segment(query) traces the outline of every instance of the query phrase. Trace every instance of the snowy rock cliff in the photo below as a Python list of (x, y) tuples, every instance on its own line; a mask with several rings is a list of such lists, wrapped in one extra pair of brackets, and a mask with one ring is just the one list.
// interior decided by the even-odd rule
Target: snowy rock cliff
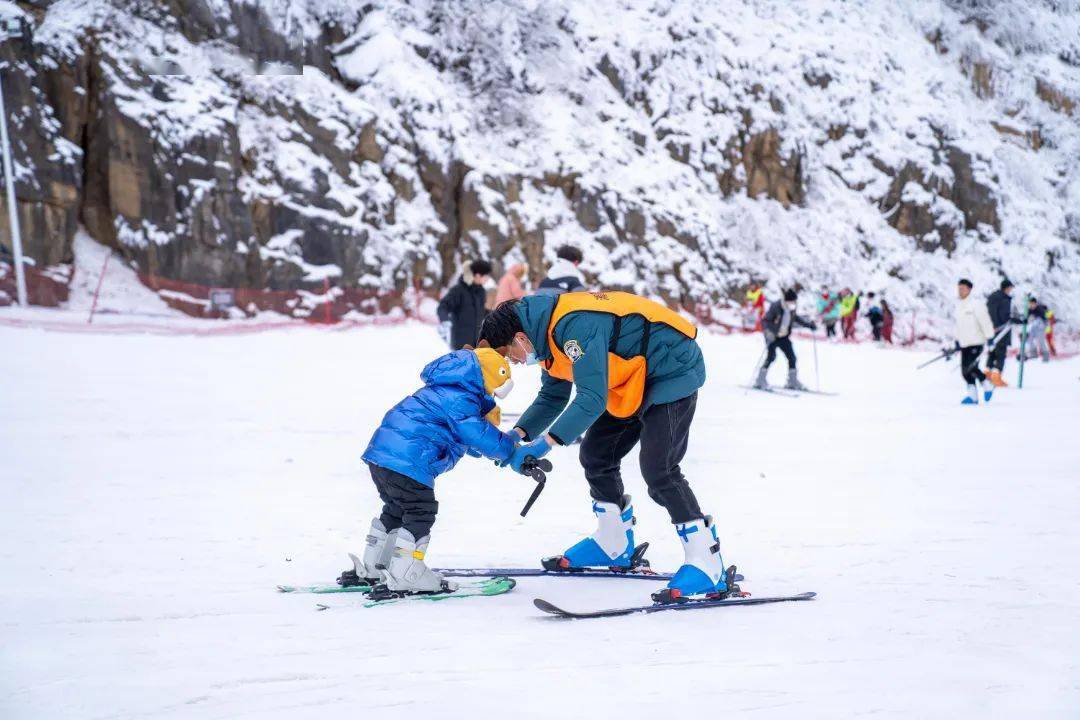
[(1008, 2), (948, 0), (837, 2), (566, 0), (37, 0), (0, 3), (6, 14), (23, 14), (32, 26), (32, 42), (7, 41), (0, 49), (16, 159), (19, 209), (29, 254), (40, 266), (69, 262), (79, 224), (147, 274), (202, 285), (283, 289), (323, 286), (395, 291), (418, 282), (431, 290), (449, 282), (463, 259), (479, 254), (504, 262), (526, 259), (535, 277), (564, 241), (583, 247), (587, 272), (599, 284), (658, 295), (673, 303), (722, 302), (752, 280), (884, 289), (897, 307), (937, 311), (961, 273), (988, 291), (1003, 274), (1055, 304), (1067, 319), (1080, 311), (1080, 1)]

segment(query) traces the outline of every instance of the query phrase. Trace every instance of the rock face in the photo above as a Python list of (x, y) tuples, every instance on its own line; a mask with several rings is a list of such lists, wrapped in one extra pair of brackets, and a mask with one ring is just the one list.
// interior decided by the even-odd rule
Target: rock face
[[(0, 44), (0, 58), (6, 67), (3, 73), (3, 86), (13, 158), (16, 164), (16, 200), (24, 253), (40, 267), (72, 261), (71, 242), (77, 227), (80, 197), (83, 186), (81, 150), (61, 133), (61, 124), (42, 90), (43, 72), (33, 47), (23, 42), (9, 41)], [(7, 247), (10, 231), (5, 194), (0, 221), (0, 229)]]
[[(396, 0), (369, 3), (183, 0), (62, 0), (22, 4), (33, 40), (0, 45), (16, 163), (16, 187), (26, 252), (40, 268), (71, 263), (71, 241), (79, 224), (154, 282), (198, 296), (211, 286), (333, 295), (335, 311), (386, 309), (409, 287), (437, 293), (472, 256), (491, 257), (498, 267), (526, 259), (535, 282), (562, 242), (582, 247), (593, 283), (649, 293), (675, 304), (723, 303), (752, 278), (769, 280), (772, 286), (829, 282), (887, 289), (898, 306), (936, 303), (956, 264), (990, 285), (996, 271), (1047, 289), (1053, 301), (1080, 304), (1068, 274), (1080, 269), (1074, 218), (1062, 206), (1080, 202), (1079, 134), (1074, 118), (1080, 82), (1064, 45), (1080, 13), (1061, 9), (1054, 34), (1021, 39), (982, 5), (942, 3), (937, 13), (905, 14), (886, 1), (863, 3), (841, 17), (764, 3), (722, 8), (681, 0), (657, 8), (599, 4), (448, 0), (428, 6)], [(840, 50), (814, 38), (855, 33), (860, 40)], [(765, 19), (774, 41), (762, 46), (750, 30)], [(604, 19), (618, 12), (621, 30)]]

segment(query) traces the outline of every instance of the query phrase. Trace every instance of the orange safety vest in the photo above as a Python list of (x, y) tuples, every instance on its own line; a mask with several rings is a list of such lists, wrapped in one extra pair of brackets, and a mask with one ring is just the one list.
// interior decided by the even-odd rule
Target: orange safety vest
[[(607, 412), (616, 417), (625, 418), (633, 416), (640, 408), (643, 400), (647, 370), (647, 352), (652, 323), (661, 323), (671, 327), (691, 339), (696, 339), (697, 327), (677, 313), (658, 303), (626, 292), (573, 292), (559, 295), (552, 312), (547, 332), (548, 346), (553, 357), (545, 362), (544, 368), (552, 377), (573, 382), (573, 362), (564, 349), (557, 346), (553, 333), (560, 320), (574, 312), (598, 312), (615, 316), (615, 323), (608, 351), (608, 381)], [(641, 315), (645, 321), (640, 353), (629, 358), (623, 358), (614, 352), (623, 318)]]

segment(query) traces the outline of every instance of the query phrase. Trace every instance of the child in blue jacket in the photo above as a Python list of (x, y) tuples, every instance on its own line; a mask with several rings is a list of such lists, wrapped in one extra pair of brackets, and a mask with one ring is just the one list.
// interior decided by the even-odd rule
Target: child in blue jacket
[(424, 386), (397, 404), (386, 414), (363, 455), (384, 506), (380, 515), (372, 520), (363, 557), (352, 556), (354, 569), (343, 573), (339, 581), (343, 585), (384, 583), (389, 590), (402, 593), (432, 593), (453, 591), (457, 587), (426, 566), (424, 559), (438, 507), (434, 493), (434, 478), (452, 469), (463, 455), (485, 456), (520, 470), (520, 460), (514, 464), (518, 436), (498, 430), (498, 411), (494, 397), (503, 398), (513, 386), (509, 365), (502, 355), (490, 348), (450, 352), (429, 363), (420, 374)]

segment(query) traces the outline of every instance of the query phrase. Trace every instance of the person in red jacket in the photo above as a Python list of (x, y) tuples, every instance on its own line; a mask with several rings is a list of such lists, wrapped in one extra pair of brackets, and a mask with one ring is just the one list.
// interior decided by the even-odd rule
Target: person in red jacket
[(883, 316), (882, 335), (883, 339), (886, 343), (893, 344), (892, 336), (894, 324), (894, 314), (886, 299), (883, 297), (880, 304)]

